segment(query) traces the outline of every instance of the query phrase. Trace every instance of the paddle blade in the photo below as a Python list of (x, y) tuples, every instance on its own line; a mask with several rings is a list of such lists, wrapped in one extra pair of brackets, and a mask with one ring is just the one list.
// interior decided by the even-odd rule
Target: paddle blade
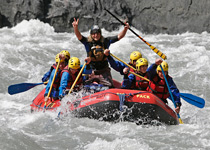
[(189, 103), (197, 107), (202, 108), (205, 106), (205, 100), (204, 99), (194, 95), (187, 93), (180, 93), (181, 98), (188, 102)]
[(8, 88), (8, 93), (11, 95), (23, 92), (28, 90), (38, 85), (43, 84), (45, 83), (22, 83), (18, 84), (10, 85)]
[(182, 120), (180, 119), (182, 118), (179, 118), (179, 122), (180, 124), (184, 124)]

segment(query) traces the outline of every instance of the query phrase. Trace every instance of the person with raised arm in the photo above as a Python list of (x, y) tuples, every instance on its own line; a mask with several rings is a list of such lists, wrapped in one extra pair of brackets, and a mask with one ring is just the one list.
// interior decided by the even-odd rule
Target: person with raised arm
[(123, 38), (125, 35), (129, 27), (129, 23), (125, 23), (124, 29), (117, 35), (116, 36), (108, 37), (103, 37), (102, 34), (101, 30), (98, 25), (93, 25), (90, 31), (90, 35), (87, 37), (85, 37), (79, 32), (78, 27), (79, 19), (75, 19), (74, 17), (74, 20), (72, 24), (74, 29), (75, 34), (79, 41), (84, 44), (87, 54), (87, 55), (91, 60), (90, 64), (91, 68), (93, 71), (91, 77), (90, 75), (90, 80), (95, 78), (99, 78), (100, 80), (99, 84), (102, 84), (106, 86), (113, 87), (113, 85), (111, 73), (108, 63), (107, 57), (104, 53), (105, 50), (108, 49), (111, 44), (116, 42)]
[(163, 59), (156, 59), (156, 63), (151, 65), (148, 69), (151, 73), (152, 72), (148, 88), (147, 87), (147, 91), (151, 92), (161, 99), (163, 102), (168, 103), (167, 98), (172, 99), (170, 95), (169, 91), (167, 87), (167, 83), (166, 82), (162, 71), (160, 65), (162, 66), (164, 73), (167, 79), (167, 81), (168, 83), (176, 105), (175, 111), (179, 114), (181, 105), (180, 97), (180, 93), (179, 90), (174, 82), (172, 77), (168, 74), (169, 67), (167, 62), (163, 61), (161, 60)]

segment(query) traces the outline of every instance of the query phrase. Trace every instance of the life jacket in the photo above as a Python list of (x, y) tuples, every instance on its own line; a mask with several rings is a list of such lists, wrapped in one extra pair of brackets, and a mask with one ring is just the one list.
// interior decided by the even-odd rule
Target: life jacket
[[(136, 80), (135, 85), (132, 87), (130, 88), (134, 88), (140, 90), (144, 90), (144, 92), (147, 88), (149, 84), (149, 82), (145, 80), (144, 79), (137, 76), (135, 76)], [(142, 75), (140, 75), (146, 78), (148, 78), (147, 72), (146, 74)]]
[[(161, 99), (166, 103), (167, 103), (167, 100), (166, 100), (170, 95), (168, 90), (167, 85), (165, 81), (166, 80), (161, 79), (158, 75), (154, 75), (156, 76), (152, 79), (153, 80), (149, 82), (149, 87), (148, 85), (147, 91), (150, 91), (151, 92)], [(167, 75), (167, 81), (170, 77), (171, 79), (171, 77)]]
[[(129, 72), (136, 72), (131, 68), (129, 67)], [(128, 64), (134, 68), (135, 68), (135, 66), (129, 62)], [(130, 74), (131, 73), (127, 74), (130, 75)]]
[[(92, 69), (100, 70), (100, 69), (108, 67), (108, 64), (107, 57), (108, 56), (104, 55), (104, 50), (108, 48), (109, 46), (105, 38), (104, 39), (103, 35), (99, 41), (94, 41), (90, 35), (88, 38), (89, 49), (90, 47), (88, 54), (87, 54), (91, 59), (90, 65)], [(90, 49), (95, 46), (97, 48), (101, 47), (100, 51), (99, 49)]]
[(53, 64), (51, 67), (51, 68), (56, 69), (57, 65), (58, 64)]
[[(74, 74), (70, 73), (70, 72), (67, 65), (62, 72), (63, 75), (63, 72), (68, 72), (70, 76), (70, 80), (68, 82), (66, 89), (70, 89), (74, 82), (77, 77), (78, 74), (80, 70)], [(80, 76), (74, 87), (74, 90), (79, 90), (79, 86), (82, 84), (83, 80), (82, 79), (82, 75), (80, 75)]]
[(106, 60), (107, 58), (104, 54), (104, 47), (97, 45), (92, 47), (95, 47), (95, 49), (91, 49), (91, 51), (89, 53), (89, 57), (91, 57), (91, 61), (97, 61), (97, 62)]
[[(62, 70), (58, 69), (57, 76), (57, 77), (54, 81), (53, 85), (52, 85), (55, 90), (58, 91), (60, 85), (61, 75)], [(58, 64), (53, 64), (51, 67), (51, 68), (56, 69), (57, 65)]]

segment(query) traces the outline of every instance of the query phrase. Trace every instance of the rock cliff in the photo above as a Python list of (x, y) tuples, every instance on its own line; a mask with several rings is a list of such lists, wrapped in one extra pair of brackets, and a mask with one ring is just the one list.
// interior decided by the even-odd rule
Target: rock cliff
[(12, 27), (24, 20), (37, 19), (49, 24), (54, 27), (56, 32), (73, 32), (72, 23), (74, 17), (79, 18), (79, 31), (88, 31), (93, 24), (97, 24), (109, 31), (117, 29), (121, 24), (103, 9), (106, 8), (118, 17), (123, 20), (127, 19), (130, 25), (145, 33), (163, 33), (174, 34), (186, 32), (195, 32), (200, 33), (204, 31), (210, 32), (210, 1), (208, 0), (159, 0), (0, 0), (0, 27), (6, 27), (4, 26)]

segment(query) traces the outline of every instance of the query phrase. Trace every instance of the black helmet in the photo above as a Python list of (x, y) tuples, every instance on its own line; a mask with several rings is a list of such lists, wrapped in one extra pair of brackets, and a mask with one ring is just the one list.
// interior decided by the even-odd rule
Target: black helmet
[(101, 34), (101, 30), (98, 25), (94, 25), (91, 29), (90, 34), (99, 33)]

